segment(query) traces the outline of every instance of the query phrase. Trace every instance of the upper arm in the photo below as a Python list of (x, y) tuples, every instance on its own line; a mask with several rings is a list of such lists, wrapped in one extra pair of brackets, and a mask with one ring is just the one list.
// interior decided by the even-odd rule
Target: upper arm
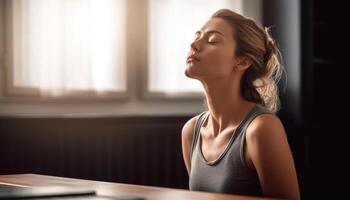
[(246, 136), (247, 148), (247, 155), (251, 160), (258, 174), (264, 196), (273, 197), (292, 199), (300, 199), (300, 195), (295, 167), (293, 157), (288, 142), (283, 125), (277, 116), (264, 114), (259, 116), (255, 119), (253, 121), (247, 130)]
[(194, 134), (194, 130), (196, 122), (198, 118), (198, 116), (192, 118), (188, 121), (186, 123), (183, 127), (182, 130), (182, 152), (184, 161), (188, 174), (189, 174), (191, 166), (191, 160), (190, 162), (191, 156), (191, 148)]

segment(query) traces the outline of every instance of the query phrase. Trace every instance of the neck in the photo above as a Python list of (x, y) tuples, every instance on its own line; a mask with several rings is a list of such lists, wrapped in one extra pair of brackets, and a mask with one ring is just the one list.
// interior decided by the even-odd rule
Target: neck
[(228, 128), (236, 128), (255, 104), (246, 100), (241, 96), (240, 89), (240, 84), (239, 79), (229, 79), (225, 80), (219, 80), (202, 82), (206, 93), (206, 98), (210, 115), (207, 125), (211, 129), (214, 136), (218, 135), (219, 133)]

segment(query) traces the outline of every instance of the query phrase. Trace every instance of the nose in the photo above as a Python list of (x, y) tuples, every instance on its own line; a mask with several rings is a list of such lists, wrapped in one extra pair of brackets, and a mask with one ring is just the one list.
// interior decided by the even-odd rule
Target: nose
[(200, 41), (201, 40), (197, 39), (190, 44), (192, 45), (190, 45), (192, 50), (196, 52), (199, 52), (200, 50), (200, 43), (199, 45)]

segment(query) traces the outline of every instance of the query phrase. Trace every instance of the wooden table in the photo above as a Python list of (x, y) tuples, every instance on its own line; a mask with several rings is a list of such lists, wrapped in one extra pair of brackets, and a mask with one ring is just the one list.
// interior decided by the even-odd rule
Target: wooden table
[(4, 183), (20, 185), (31, 186), (47, 186), (51, 185), (80, 186), (92, 188), (97, 191), (97, 195), (109, 196), (113, 196), (128, 197), (126, 196), (141, 197), (147, 200), (255, 200), (268, 199), (266, 198), (261, 198), (245, 196), (235, 195), (229, 195), (219, 194), (204, 192), (197, 192), (179, 189), (168, 188), (147, 186), (117, 183), (96, 181), (69, 178), (50, 176), (41, 175), (35, 174), (17, 174), (13, 175), (0, 175), (0, 182)]

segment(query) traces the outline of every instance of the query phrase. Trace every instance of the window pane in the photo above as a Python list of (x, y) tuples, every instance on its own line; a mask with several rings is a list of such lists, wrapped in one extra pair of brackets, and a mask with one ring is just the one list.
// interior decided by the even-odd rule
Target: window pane
[(199, 81), (187, 78), (184, 74), (186, 67), (186, 60), (187, 54), (190, 49), (190, 43), (193, 41), (195, 32), (200, 29), (215, 11), (221, 8), (227, 8), (232, 9), (238, 12), (242, 12), (242, 0), (149, 0), (149, 43), (148, 84), (149, 91), (154, 92), (165, 92), (169, 93), (184, 92), (198, 92), (202, 88)]
[(58, 94), (63, 94), (71, 90), (117, 91), (122, 91), (126, 90), (125, 64), (125, 29), (125, 11), (124, 0), (13, 0), (12, 4), (13, 12), (13, 59), (14, 85), (24, 87), (32, 87)]

